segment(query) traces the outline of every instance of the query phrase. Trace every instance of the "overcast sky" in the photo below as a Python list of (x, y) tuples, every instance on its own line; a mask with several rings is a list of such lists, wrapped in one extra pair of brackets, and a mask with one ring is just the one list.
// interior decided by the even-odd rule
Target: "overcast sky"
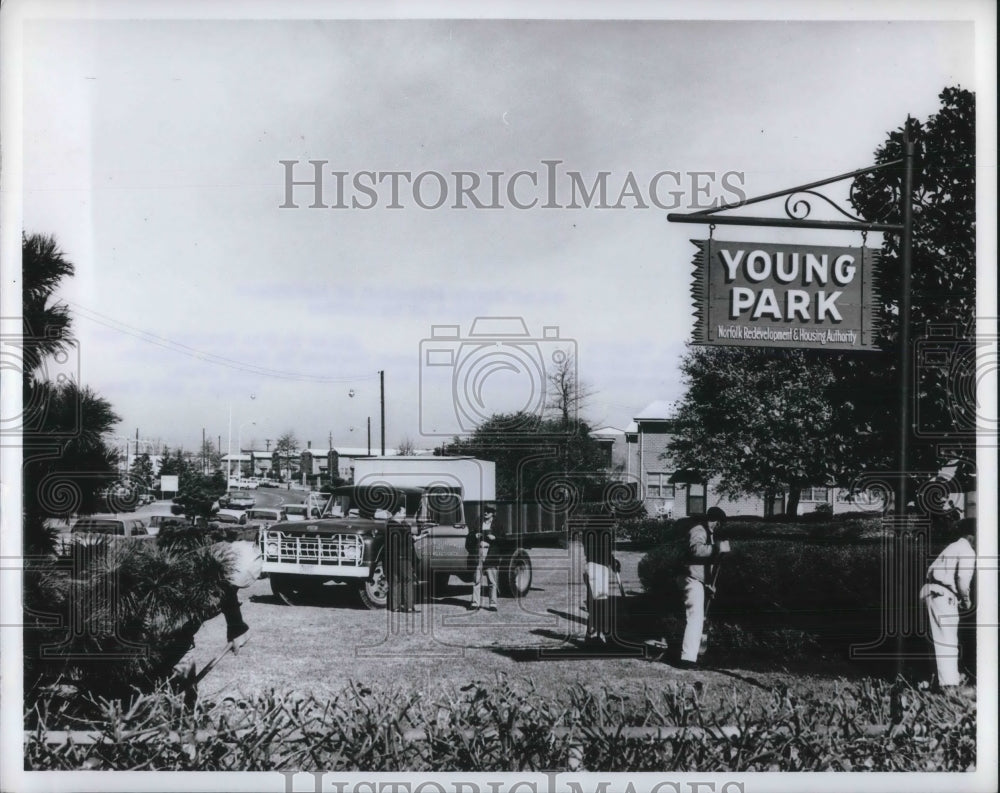
[[(387, 445), (406, 437), (427, 448), (457, 428), (451, 378), (469, 349), (452, 340), (456, 364), (420, 371), (432, 325), (459, 325), (464, 338), (478, 316), (522, 317), (533, 340), (555, 325), (560, 336), (528, 349), (549, 364), (556, 347), (578, 353), (580, 377), (594, 393), (585, 414), (594, 424), (624, 427), (646, 403), (682, 396), (678, 365), (693, 325), (689, 286), (694, 238), (705, 237), (705, 227), (671, 224), (649, 197), (650, 179), (662, 170), (681, 173), (681, 185), (661, 177), (658, 201), (681, 189), (681, 211), (698, 201), (687, 173), (703, 170), (709, 198), (733, 199), (722, 178), (753, 196), (870, 165), (873, 151), (909, 114), (923, 119), (936, 110), (943, 86), (976, 88), (972, 24), (943, 22), (411, 21), (46, 21), (28, 23), (23, 44), (24, 228), (55, 236), (78, 273), (60, 292), (73, 310), (81, 380), (108, 399), (123, 419), (118, 431), (196, 449), (203, 429), (226, 448), (231, 407), (233, 441), (260, 446), (288, 430), (314, 445), (363, 446), (368, 415), (378, 442), (378, 369), (386, 372)], [(570, 204), (571, 171), (590, 184), (605, 170), (611, 205), (634, 174), (639, 199), (627, 194), (620, 209), (548, 208), (545, 160), (558, 160), (555, 204)], [(374, 198), (350, 184), (364, 172), (442, 173), (449, 194), (441, 209), (422, 209), (405, 179), (395, 209), (388, 179), (374, 185)], [(314, 208), (312, 187), (293, 187), (296, 209), (287, 208), (284, 160), (296, 161), (294, 179), (312, 178), (311, 160), (324, 160), (324, 203), (337, 204), (335, 171), (345, 172), (344, 208)], [(531, 403), (528, 376), (500, 368), (484, 386), (484, 410)], [(859, 245), (859, 235), (721, 228), (717, 238)], [(454, 208), (456, 171), (476, 174), (480, 203), (492, 203), (490, 179), (497, 179), (501, 209)], [(433, 205), (440, 186), (433, 175), (422, 179), (420, 201)], [(538, 174), (515, 181), (514, 198), (531, 209), (515, 209), (507, 194), (510, 177), (521, 170)]]

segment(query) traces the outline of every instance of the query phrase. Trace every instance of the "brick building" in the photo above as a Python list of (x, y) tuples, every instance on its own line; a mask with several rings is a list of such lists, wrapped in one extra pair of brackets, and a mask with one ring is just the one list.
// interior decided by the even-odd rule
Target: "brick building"
[[(641, 410), (624, 432), (625, 452), (624, 474), (627, 480), (640, 482), (647, 514), (670, 516), (676, 518), (704, 512), (708, 507), (719, 506), (730, 515), (749, 515), (766, 516), (784, 513), (786, 494), (780, 493), (768, 503), (763, 493), (746, 495), (731, 500), (713, 489), (713, 482), (704, 482), (691, 472), (678, 470), (665, 454), (673, 429), (675, 403), (658, 399)], [(853, 496), (845, 489), (820, 484), (802, 489), (798, 514), (815, 511), (820, 505), (828, 505), (834, 513), (860, 510), (877, 510), (885, 505), (866, 494)]]

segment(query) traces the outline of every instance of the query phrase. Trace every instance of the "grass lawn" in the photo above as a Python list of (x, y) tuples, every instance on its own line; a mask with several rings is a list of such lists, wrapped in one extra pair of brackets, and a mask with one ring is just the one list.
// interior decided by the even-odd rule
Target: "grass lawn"
[[(421, 605), (421, 613), (407, 615), (365, 609), (353, 591), (336, 585), (314, 605), (286, 607), (272, 595), (266, 578), (240, 592), (245, 619), (251, 627), (251, 640), (237, 657), (227, 656), (200, 684), (201, 697), (210, 699), (288, 691), (322, 698), (342, 690), (352, 680), (377, 689), (420, 690), (429, 696), (457, 689), (473, 680), (519, 679), (533, 683), (539, 691), (554, 696), (576, 685), (634, 696), (661, 689), (667, 682), (702, 682), (720, 697), (737, 691), (751, 701), (774, 687), (788, 686), (792, 690), (836, 692), (839, 682), (864, 672), (844, 662), (822, 661), (764, 668), (729, 657), (713, 660), (711, 649), (705, 659), (711, 668), (693, 671), (679, 670), (666, 663), (645, 661), (639, 641), (613, 652), (582, 648), (586, 617), (581, 554), (572, 544), (570, 550), (538, 549), (531, 551), (534, 572), (531, 593), (521, 601), (501, 598), (498, 613), (466, 611), (472, 587), (453, 578), (443, 595)], [(195, 639), (199, 667), (214, 657), (225, 644), (225, 623), (221, 616), (205, 624)], [(641, 589), (637, 572), (641, 551), (619, 551), (627, 605)]]

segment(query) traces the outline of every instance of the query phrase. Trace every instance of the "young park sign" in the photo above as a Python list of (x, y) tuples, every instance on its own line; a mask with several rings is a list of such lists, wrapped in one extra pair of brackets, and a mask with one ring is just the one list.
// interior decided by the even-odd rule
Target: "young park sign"
[(874, 349), (873, 307), (877, 302), (877, 290), (873, 275), (880, 252), (870, 248), (729, 242), (710, 239), (692, 241), (699, 249), (695, 257), (692, 290), (696, 320), (693, 342), (701, 345), (754, 346), (856, 350)]

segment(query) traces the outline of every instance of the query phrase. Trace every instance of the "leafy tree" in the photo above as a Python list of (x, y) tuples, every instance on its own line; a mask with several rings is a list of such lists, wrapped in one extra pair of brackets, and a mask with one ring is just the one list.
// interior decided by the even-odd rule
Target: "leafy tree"
[(179, 488), (183, 488), (184, 485), (191, 473), (189, 464), (183, 449), (179, 448), (173, 453), (170, 452), (169, 447), (164, 447), (163, 459), (161, 463), (160, 475), (175, 475), (179, 477), (178, 484)]
[(155, 485), (153, 465), (148, 453), (143, 453), (134, 459), (130, 467), (129, 474), (132, 482), (148, 489), (153, 489)]
[(220, 470), (209, 475), (205, 475), (195, 471), (190, 471), (187, 475), (177, 499), (188, 518), (201, 518), (208, 519), (217, 507), (215, 503), (226, 491), (226, 477)]
[[(879, 273), (881, 342), (886, 352), (878, 358), (844, 355), (837, 357), (838, 376), (854, 396), (846, 418), (870, 429), (866, 446), (872, 458), (894, 467), (899, 440), (900, 356), (911, 356), (916, 386), (911, 402), (916, 430), (909, 440), (909, 470), (932, 471), (954, 457), (974, 460), (976, 412), (975, 397), (977, 370), (974, 338), (976, 253), (975, 93), (951, 86), (940, 93), (941, 108), (924, 123), (912, 118), (906, 121), (907, 136), (915, 144), (911, 309), (911, 350), (900, 350), (901, 236), (885, 234)], [(857, 213), (871, 221), (901, 223), (902, 168), (898, 166), (856, 178), (851, 197)], [(898, 128), (875, 151), (875, 164), (892, 162), (903, 157), (903, 127)], [(920, 355), (925, 336), (932, 330), (943, 335), (942, 354), (933, 358)]]
[(678, 407), (672, 438), (663, 457), (670, 459), (676, 468), (698, 470), (708, 478), (719, 477), (717, 488), (731, 498), (746, 493), (774, 494), (787, 489), (786, 513), (795, 516), (802, 487), (840, 478), (850, 458), (850, 438), (843, 435), (836, 427), (831, 395), (837, 384), (831, 364), (801, 351), (726, 347), (700, 347), (691, 349), (680, 366), (688, 388)]
[(496, 414), (482, 424), (469, 439), (456, 439), (443, 450), (448, 454), (469, 455), (496, 462), (496, 483), (497, 497), (506, 500), (538, 501), (558, 505), (601, 500), (612, 481), (606, 466), (606, 456), (598, 443), (590, 435), (590, 427), (583, 421), (575, 421), (572, 432), (567, 432), (562, 418), (549, 420), (524, 413)]
[(205, 467), (209, 472), (222, 469), (222, 457), (221, 453), (210, 439), (206, 439), (202, 444), (198, 459), (199, 467)]

